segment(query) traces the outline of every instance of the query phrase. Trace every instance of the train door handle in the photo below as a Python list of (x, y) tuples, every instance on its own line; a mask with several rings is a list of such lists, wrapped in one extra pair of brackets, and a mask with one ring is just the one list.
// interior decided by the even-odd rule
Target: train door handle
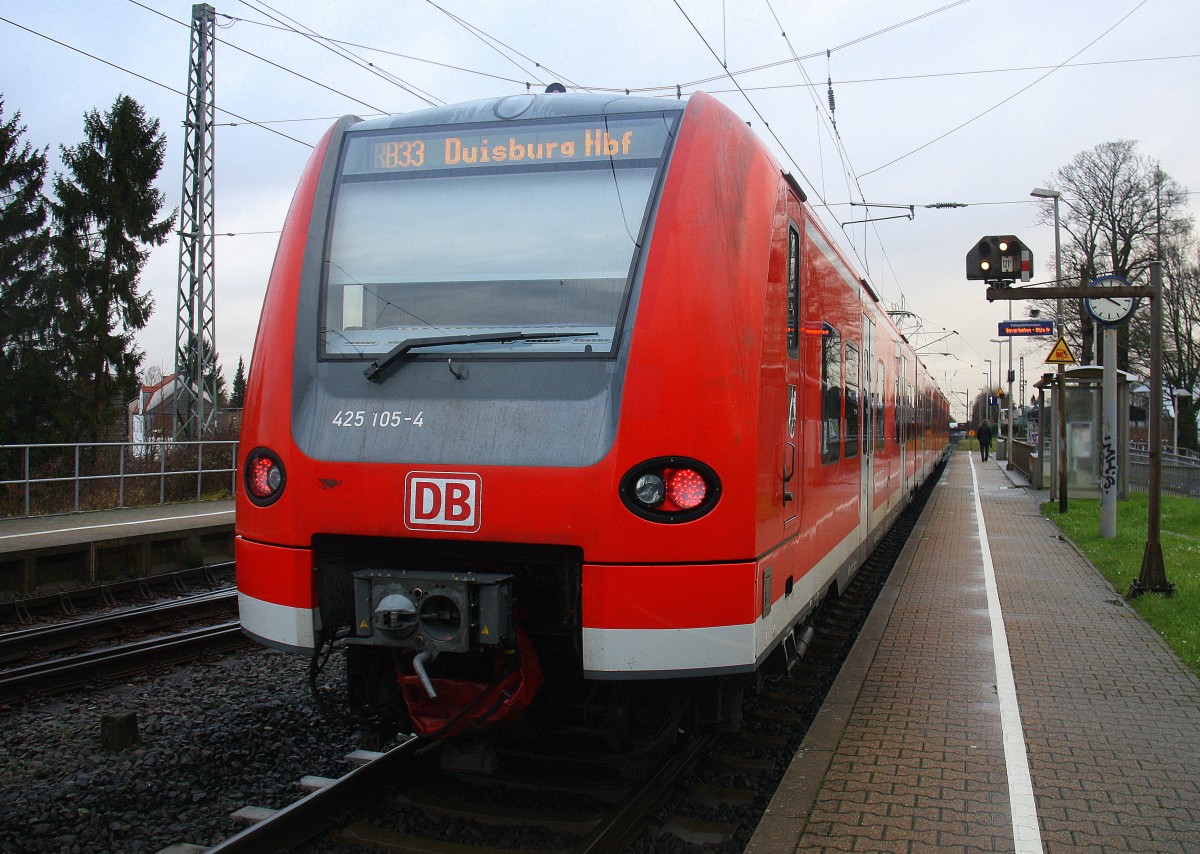
[(786, 443), (782, 448), (782, 469), (781, 473), (782, 483), (782, 496), (784, 505), (786, 505), (794, 500), (795, 496), (788, 488), (788, 484), (793, 480), (795, 472), (795, 447), (790, 443)]

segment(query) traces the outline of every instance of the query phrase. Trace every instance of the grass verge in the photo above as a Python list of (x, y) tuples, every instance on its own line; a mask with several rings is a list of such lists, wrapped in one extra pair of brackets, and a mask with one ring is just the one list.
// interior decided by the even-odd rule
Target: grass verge
[[(1200, 675), (1200, 500), (1163, 495), (1161, 507), (1161, 543), (1167, 579), (1176, 586), (1172, 596), (1146, 592), (1130, 602), (1194, 672)], [(1070, 499), (1067, 514), (1059, 514), (1057, 501), (1043, 503), (1042, 510), (1087, 556), (1120, 594), (1127, 593), (1131, 582), (1139, 577), (1146, 542), (1148, 510), (1147, 495), (1135, 493), (1117, 505), (1117, 538), (1108, 541), (1099, 535), (1100, 502), (1095, 499)]]

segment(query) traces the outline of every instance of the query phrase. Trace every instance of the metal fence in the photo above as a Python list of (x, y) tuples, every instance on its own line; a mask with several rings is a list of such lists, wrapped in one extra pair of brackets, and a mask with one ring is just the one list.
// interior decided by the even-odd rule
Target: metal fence
[[(1161, 473), (1161, 486), (1164, 493), (1193, 498), (1200, 497), (1200, 455), (1183, 448), (1177, 454), (1168, 446), (1164, 446)], [(1130, 491), (1148, 493), (1149, 477), (1149, 458), (1146, 443), (1130, 443), (1128, 462), (1127, 484)], [(1020, 439), (1014, 441), (1010, 460), (1012, 467), (1024, 475), (1027, 480), (1033, 481), (1033, 456), (1034, 446)], [(1003, 442), (997, 444), (997, 459), (1006, 459), (1001, 450)]]
[(0, 517), (33, 516), (170, 503), (232, 496), (236, 480), (237, 440), (210, 440), (183, 442), (96, 443), (0, 445)]
[[(1164, 493), (1188, 497), (1200, 497), (1200, 460), (1191, 452), (1174, 453), (1165, 447), (1161, 462), (1161, 488)], [(1129, 455), (1128, 485), (1130, 490), (1144, 493), (1148, 491), (1149, 479), (1149, 454), (1145, 444), (1131, 444)]]

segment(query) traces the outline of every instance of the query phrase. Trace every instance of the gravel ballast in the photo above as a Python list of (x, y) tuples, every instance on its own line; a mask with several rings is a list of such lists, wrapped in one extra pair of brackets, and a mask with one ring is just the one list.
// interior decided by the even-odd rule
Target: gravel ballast
[[(344, 756), (356, 747), (356, 731), (320, 717), (307, 690), (307, 658), (255, 647), (205, 662), (172, 669), (170, 673), (15, 707), (0, 707), (0, 852), (79, 852), (155, 852), (177, 841), (210, 846), (242, 829), (228, 814), (245, 806), (282, 807), (302, 796), (295, 784), (306, 774), (336, 777), (352, 769)], [(106, 751), (101, 744), (101, 720), (106, 715), (137, 714), (139, 741), (125, 750)]]

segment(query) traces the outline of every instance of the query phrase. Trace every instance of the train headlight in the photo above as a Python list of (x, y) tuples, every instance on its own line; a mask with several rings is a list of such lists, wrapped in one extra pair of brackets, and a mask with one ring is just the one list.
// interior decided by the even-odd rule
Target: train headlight
[(720, 482), (716, 474), (710, 467), (692, 459), (676, 457), (662, 457), (643, 462), (626, 473), (618, 488), (623, 502), (630, 511), (643, 518), (664, 523), (674, 523), (690, 521), (704, 515), (714, 507), (720, 495)]
[(278, 455), (268, 449), (260, 447), (251, 451), (246, 458), (244, 473), (244, 480), (247, 496), (257, 506), (268, 506), (279, 498), (286, 483), (286, 472)]
[(666, 494), (665, 485), (663, 479), (659, 474), (646, 473), (637, 478), (634, 489), (634, 493), (637, 500), (646, 507), (652, 507), (661, 503)]

